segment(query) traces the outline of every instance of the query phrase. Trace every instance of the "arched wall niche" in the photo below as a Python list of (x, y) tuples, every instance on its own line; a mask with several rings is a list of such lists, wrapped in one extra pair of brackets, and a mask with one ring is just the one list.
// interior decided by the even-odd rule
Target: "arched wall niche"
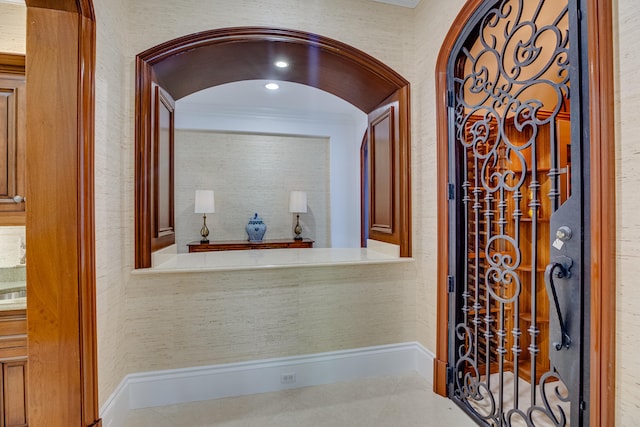
[[(213, 86), (242, 80), (269, 79), (288, 81), (308, 85), (336, 95), (369, 114), (393, 103), (396, 114), (397, 150), (393, 170), (397, 175), (393, 202), (394, 208), (394, 235), (386, 241), (400, 245), (400, 256), (411, 256), (409, 82), (388, 66), (364, 52), (337, 40), (297, 30), (257, 27), (236, 27), (211, 30), (180, 37), (153, 47), (136, 56), (136, 167), (135, 268), (151, 267), (151, 252), (176, 242), (171, 232), (159, 233), (157, 200), (162, 198), (156, 185), (157, 179), (154, 162), (157, 157), (154, 146), (159, 131), (155, 118), (161, 97), (166, 107), (172, 101)], [(280, 59), (288, 61), (289, 67), (281, 70), (273, 64)], [(170, 188), (169, 199), (173, 200)]]

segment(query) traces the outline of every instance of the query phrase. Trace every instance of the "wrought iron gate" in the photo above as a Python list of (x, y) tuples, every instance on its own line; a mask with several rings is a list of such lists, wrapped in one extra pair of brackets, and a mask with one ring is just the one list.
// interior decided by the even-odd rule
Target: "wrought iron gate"
[(479, 423), (495, 426), (569, 426), (588, 425), (588, 337), (583, 334), (589, 319), (588, 296), (588, 247), (584, 245), (588, 212), (583, 208), (588, 201), (588, 153), (587, 147), (588, 123), (581, 108), (586, 92), (581, 85), (581, 42), (579, 3), (567, 0), (506, 0), (484, 2), (462, 32), (449, 60), (448, 80), (449, 100), (450, 241), (449, 272), (449, 395)]

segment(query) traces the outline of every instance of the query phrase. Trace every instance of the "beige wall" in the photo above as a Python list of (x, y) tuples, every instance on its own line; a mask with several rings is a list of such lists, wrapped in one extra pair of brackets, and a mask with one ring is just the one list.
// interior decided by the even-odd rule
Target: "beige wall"
[(437, 193), (436, 189), (437, 173), (435, 86), (435, 67), (440, 48), (453, 21), (465, 2), (464, 0), (452, 0), (445, 3), (422, 0), (416, 11), (415, 39), (416, 43), (416, 72), (421, 78), (412, 83), (412, 135), (413, 215), (414, 257), (418, 258), (419, 263), (417, 289), (417, 326), (418, 340), (435, 353), (436, 347), (436, 305), (437, 285), (435, 278), (437, 270)]
[(214, 189), (216, 212), (206, 217), (210, 233), (209, 240), (246, 240), (248, 236), (245, 228), (249, 220), (257, 212), (268, 228), (263, 239), (292, 239), (295, 216), (289, 212), (289, 193), (295, 189), (307, 192), (308, 213), (299, 215), (304, 237), (313, 239), (316, 247), (330, 247), (330, 197), (329, 178), (330, 172), (329, 149), (329, 138), (279, 135), (177, 130), (175, 138), (175, 203), (176, 243), (178, 252), (187, 252), (187, 243), (200, 239), (200, 230), (203, 222), (202, 214), (194, 214), (195, 189)]
[[(95, 0), (98, 22), (97, 142), (98, 286), (100, 401), (105, 401), (126, 373), (296, 354), (415, 340), (435, 351), (436, 245), (436, 196), (434, 73), (436, 57), (447, 30), (465, 1), (459, 0), (444, 2), (423, 1), (416, 11), (363, 0), (302, 2), (291, 0), (185, 1), (180, 3), (165, 1), (134, 2)], [(412, 111), (413, 219), (415, 264), (389, 267), (349, 267), (271, 271), (266, 274), (246, 272), (168, 276), (132, 276), (133, 244), (133, 59), (136, 53), (171, 38), (206, 29), (241, 25), (279, 26), (314, 32), (346, 42), (375, 56), (408, 78), (412, 84)], [(640, 4), (635, 0), (614, 0), (616, 96), (618, 278), (617, 345), (617, 425), (635, 425), (639, 415), (640, 360), (634, 350), (640, 345), (639, 287), (636, 280), (640, 275), (640, 223), (637, 189), (640, 185), (640, 119), (640, 84), (634, 77), (640, 67), (640, 54), (636, 48), (640, 40)]]
[(170, 281), (155, 275), (136, 277), (135, 286), (129, 284), (126, 291), (127, 368), (130, 373), (159, 369), (167, 369), (279, 357), (410, 341), (415, 340), (414, 297), (415, 273), (411, 265), (401, 267), (393, 265), (363, 268), (351, 266), (328, 268), (296, 268), (255, 272), (209, 273), (174, 275)]
[(9, 226), (5, 227), (0, 227), (0, 268), (11, 267), (21, 263), (23, 255), (23, 250), (22, 248), (26, 239), (24, 226)]
[(131, 89), (133, 85), (130, 74), (133, 67), (132, 59), (124, 53), (127, 38), (125, 22), (122, 17), (127, 16), (127, 0), (103, 0), (94, 2), (97, 24), (97, 56), (96, 60), (95, 151), (96, 266), (98, 342), (99, 396), (101, 404), (105, 401), (128, 372), (127, 359), (129, 351), (125, 344), (126, 333), (126, 303), (125, 292), (132, 261), (133, 223), (133, 157), (132, 106)]
[(617, 249), (617, 272), (616, 375), (617, 379), (616, 396), (616, 408), (617, 426), (636, 426), (640, 417), (640, 360), (637, 351), (640, 346), (640, 288), (639, 284), (640, 270), (640, 198), (637, 193), (640, 186), (640, 81), (636, 78), (640, 63), (640, 53), (637, 48), (640, 38), (640, 28), (637, 23), (640, 18), (640, 3), (635, 0), (614, 0), (614, 61), (616, 93), (615, 102), (616, 123)]
[(22, 5), (0, 3), (0, 52), (7, 53), (26, 54), (26, 7)]
[(413, 74), (413, 33), (398, 31), (412, 22), (413, 11), (366, 0), (306, 2), (293, 0), (229, 1), (196, 0), (179, 2), (160, 0), (141, 2), (94, 0), (98, 25), (96, 95), (96, 211), (99, 365), (99, 400), (103, 405), (127, 373), (336, 350), (416, 340), (415, 307), (416, 265), (408, 264), (379, 267), (344, 267), (313, 269), (302, 268), (264, 272), (208, 273), (184, 275), (139, 276), (130, 274), (133, 267), (133, 171), (134, 58), (137, 53), (172, 38), (203, 30), (229, 26), (275, 26), (315, 32), (354, 45), (388, 64), (409, 79)]

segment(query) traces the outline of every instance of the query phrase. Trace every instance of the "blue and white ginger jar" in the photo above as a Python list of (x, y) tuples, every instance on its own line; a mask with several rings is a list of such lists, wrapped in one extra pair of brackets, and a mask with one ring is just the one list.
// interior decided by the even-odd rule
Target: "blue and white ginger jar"
[(267, 228), (262, 219), (255, 213), (253, 218), (250, 219), (246, 227), (246, 230), (249, 237), (249, 241), (254, 242), (258, 242), (262, 241)]

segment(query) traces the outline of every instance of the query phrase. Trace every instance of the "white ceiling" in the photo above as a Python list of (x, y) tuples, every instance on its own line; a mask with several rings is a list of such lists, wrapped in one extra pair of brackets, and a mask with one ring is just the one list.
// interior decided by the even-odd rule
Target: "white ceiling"
[(26, 5), (25, 0), (0, 0), (0, 3), (16, 4), (21, 5)]
[(415, 8), (420, 2), (422, 0), (373, 0), (375, 1), (383, 3), (411, 8)]
[(265, 88), (266, 80), (248, 80), (219, 85), (197, 92), (181, 99), (176, 102), (176, 109), (186, 111), (216, 112), (221, 111), (240, 111), (244, 108), (253, 111), (259, 110), (280, 115), (340, 115), (355, 116), (363, 114), (358, 108), (336, 96), (316, 88), (292, 82), (277, 81), (281, 88), (274, 91)]

